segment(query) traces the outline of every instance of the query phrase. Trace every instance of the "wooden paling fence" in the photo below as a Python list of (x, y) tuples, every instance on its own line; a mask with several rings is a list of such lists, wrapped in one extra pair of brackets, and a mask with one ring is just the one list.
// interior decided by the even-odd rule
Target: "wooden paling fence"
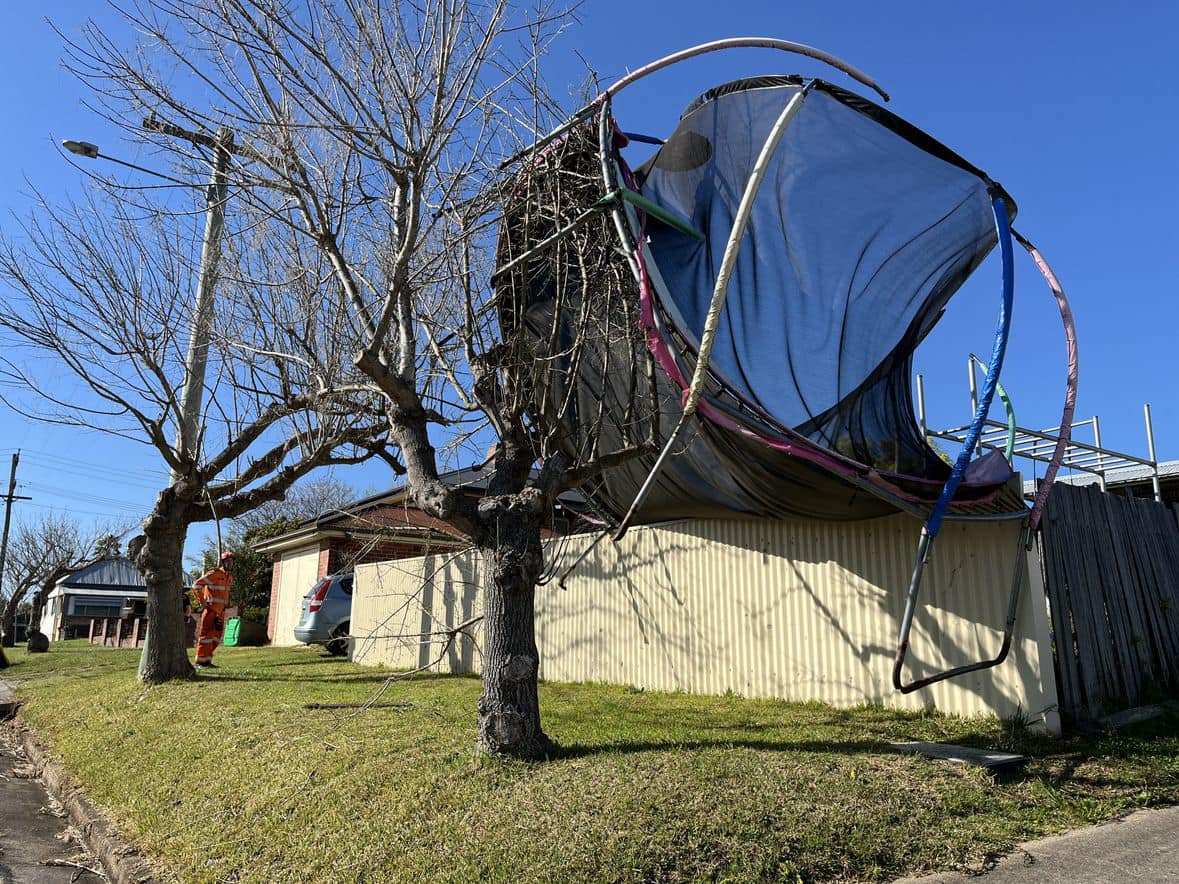
[(1103, 493), (1095, 486), (1078, 487), (1061, 483), (1052, 488), (1040, 536), (1041, 557), (1051, 613), (1062, 717), (1082, 721), (1139, 703), (1161, 691), (1179, 690), (1179, 523), (1168, 506), (1146, 499)]

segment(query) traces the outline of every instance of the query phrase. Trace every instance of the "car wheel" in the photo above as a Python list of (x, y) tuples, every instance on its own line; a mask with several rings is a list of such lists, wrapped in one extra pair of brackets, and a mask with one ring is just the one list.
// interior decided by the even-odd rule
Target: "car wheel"
[(326, 650), (333, 656), (343, 656), (347, 654), (348, 648), (348, 638), (350, 623), (346, 621), (332, 630), (331, 635), (332, 637), (325, 645)]

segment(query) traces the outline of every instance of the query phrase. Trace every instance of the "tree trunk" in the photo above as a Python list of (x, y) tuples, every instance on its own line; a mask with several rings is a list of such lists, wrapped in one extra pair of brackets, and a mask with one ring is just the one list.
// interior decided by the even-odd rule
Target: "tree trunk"
[(3, 634), (0, 644), (4, 647), (14, 647), (16, 642), (15, 637), (15, 617), (21, 598), (14, 594), (5, 604), (0, 624)]
[(71, 570), (67, 567), (62, 566), (54, 569), (42, 583), (32, 597), (29, 625), (30, 634), (35, 631), (40, 632), (40, 624), (43, 617), (45, 605), (50, 594), (57, 585), (57, 581)]
[(535, 587), (543, 565), (539, 517), (529, 507), (507, 503), (498, 507), (487, 535), (494, 542), (480, 546), (484, 576), (484, 640), (483, 693), (478, 705), (478, 750), (486, 754), (530, 759), (543, 758), (556, 747), (544, 733), (541, 725), (537, 684), (539, 656), (535, 640), (534, 607)]
[(149, 631), (140, 666), (140, 679), (150, 684), (159, 684), (170, 680), (194, 678), (195, 671), (188, 657), (183, 616), (183, 548), (187, 525), (183, 521), (161, 513), (159, 503), (156, 510), (144, 522), (144, 535), (133, 540), (128, 549), (145, 579), (148, 594), (146, 610)]

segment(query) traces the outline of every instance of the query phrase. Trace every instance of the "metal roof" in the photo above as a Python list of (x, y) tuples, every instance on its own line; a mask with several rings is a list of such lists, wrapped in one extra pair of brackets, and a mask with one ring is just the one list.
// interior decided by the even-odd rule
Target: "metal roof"
[[(1105, 477), (1107, 487), (1117, 487), (1150, 482), (1154, 471), (1148, 466), (1135, 465), (1107, 471)], [(1079, 472), (1069, 475), (1059, 475), (1055, 481), (1076, 486), (1094, 485), (1100, 483), (1100, 477), (1094, 473)], [(1162, 480), (1179, 476), (1179, 459), (1158, 463), (1158, 477)], [(1036, 490), (1035, 480), (1024, 481), (1024, 495), (1034, 494)]]
[[(323, 513), (298, 523), (290, 532), (279, 537), (284, 537), (309, 528), (325, 528), (339, 522), (351, 519), (373, 507), (406, 502), (409, 481), (403, 480), (387, 490), (356, 501), (342, 508)], [(443, 473), (437, 478), (449, 485), (475, 492), (484, 492), (492, 474), (486, 463)], [(576, 510), (584, 505), (585, 499), (581, 491), (575, 490), (564, 492), (558, 496), (559, 502), (566, 507)], [(536, 476), (539, 472), (533, 468), (531, 475)]]
[[(146, 582), (135, 564), (127, 556), (115, 556), (92, 561), (58, 580), (57, 587), (75, 592), (82, 591), (105, 590), (146, 591)], [(189, 583), (188, 575), (183, 575), (185, 586)]]

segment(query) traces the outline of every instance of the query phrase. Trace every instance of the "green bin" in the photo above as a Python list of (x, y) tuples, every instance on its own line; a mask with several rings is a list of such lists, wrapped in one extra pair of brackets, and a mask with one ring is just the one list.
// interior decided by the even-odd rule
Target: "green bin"
[(238, 618), (234, 618), (227, 621), (223, 644), (230, 646), (260, 646), (266, 644), (268, 640), (266, 623)]
[(239, 642), (241, 627), (241, 618), (231, 618), (226, 624), (223, 644), (226, 646), (237, 646)]

